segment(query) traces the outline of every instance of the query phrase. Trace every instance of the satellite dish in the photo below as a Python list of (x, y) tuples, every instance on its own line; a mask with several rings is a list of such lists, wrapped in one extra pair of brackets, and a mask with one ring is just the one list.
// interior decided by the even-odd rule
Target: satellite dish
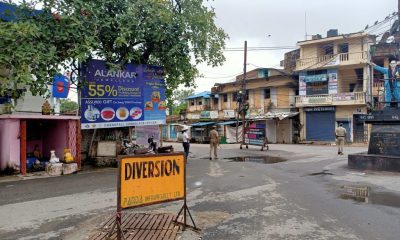
[(395, 39), (394, 36), (390, 36), (386, 39), (386, 43), (393, 43)]

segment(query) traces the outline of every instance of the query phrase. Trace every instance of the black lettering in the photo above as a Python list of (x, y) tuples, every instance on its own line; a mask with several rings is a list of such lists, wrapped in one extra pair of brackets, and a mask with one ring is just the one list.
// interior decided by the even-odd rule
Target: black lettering
[(173, 161), (173, 175), (177, 175), (175, 174), (179, 175), (180, 173), (180, 168), (175, 159)]
[(165, 170), (165, 166), (164, 161), (161, 161), (161, 176), (164, 176)]
[(147, 174), (146, 170), (147, 170), (146, 166), (148, 163), (147, 162), (143, 162), (143, 166), (142, 171), (143, 169), (142, 175), (143, 173), (143, 178), (147, 178), (148, 175)]
[(159, 167), (160, 161), (156, 161), (155, 164), (155, 168), (157, 172), (155, 175), (155, 177), (159, 177), (160, 175), (160, 168)]
[(154, 177), (154, 162), (149, 162), (148, 165), (149, 165), (148, 168), (148, 177), (150, 178)]
[(139, 179), (141, 178), (142, 166), (142, 162), (138, 163), (137, 161), (135, 164), (135, 165), (137, 177)]
[(167, 160), (165, 164), (165, 172), (166, 176), (170, 176), (172, 171), (172, 164), (171, 160)]
[(132, 165), (129, 163), (125, 163), (125, 180), (129, 180), (132, 176)]

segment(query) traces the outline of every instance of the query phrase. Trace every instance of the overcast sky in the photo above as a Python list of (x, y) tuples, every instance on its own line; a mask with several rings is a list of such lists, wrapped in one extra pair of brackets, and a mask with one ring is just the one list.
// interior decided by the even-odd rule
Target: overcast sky
[[(262, 47), (295, 46), (297, 42), (305, 39), (305, 12), (307, 16), (307, 35), (321, 34), (324, 38), (328, 29), (338, 29), (339, 34), (343, 34), (361, 31), (367, 24), (372, 25), (378, 20), (383, 20), (390, 14), (397, 11), (397, 0), (382, 0), (378, 1), (364, 0), (216, 0), (206, 2), (207, 6), (214, 6), (217, 17), (216, 24), (223, 29), (231, 37), (226, 43), (226, 48), (243, 47), (246, 39), (249, 47)], [(212, 68), (200, 64), (199, 69), (205, 78), (196, 79), (197, 87), (196, 92), (209, 91), (214, 84), (231, 80), (243, 71), (243, 52), (225, 52), (226, 61), (222, 67)], [(279, 67), (280, 60), (283, 60), (283, 54), (289, 50), (255, 51), (248, 52), (247, 60), (249, 64), (246, 69), (251, 70), (258, 67)], [(377, 30), (374, 35), (383, 31)]]

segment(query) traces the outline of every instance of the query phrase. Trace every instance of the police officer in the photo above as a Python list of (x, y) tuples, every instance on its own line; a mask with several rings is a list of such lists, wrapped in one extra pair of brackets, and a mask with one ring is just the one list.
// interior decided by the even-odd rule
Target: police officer
[(214, 157), (217, 158), (218, 158), (217, 153), (217, 148), (219, 144), (219, 135), (216, 129), (218, 127), (214, 126), (213, 126), (211, 131), (210, 132), (210, 156), (210, 160), (212, 160), (212, 152), (214, 152)]
[(339, 123), (339, 127), (336, 128), (335, 133), (337, 141), (338, 149), (338, 155), (343, 155), (343, 148), (347, 133), (345, 128), (344, 128), (342, 123)]

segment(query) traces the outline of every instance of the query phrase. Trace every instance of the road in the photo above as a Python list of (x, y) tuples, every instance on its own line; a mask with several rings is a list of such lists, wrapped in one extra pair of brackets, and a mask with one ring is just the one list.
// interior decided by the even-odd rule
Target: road
[[(347, 168), (347, 155), (337, 156), (335, 146), (289, 145), (270, 145), (270, 151), (261, 151), (256, 147), (240, 150), (238, 145), (222, 145), (218, 160), (208, 161), (208, 145), (200, 145), (192, 144), (188, 170), (188, 204), (198, 226), (202, 229), (201, 233), (187, 231), (182, 234), (181, 239), (242, 239), (246, 240), (265, 239), (400, 239), (400, 174), (396, 173), (352, 170)], [(86, 239), (95, 228), (115, 210), (116, 196), (116, 168), (86, 170), (74, 175), (47, 178), (37, 177), (15, 178), (0, 178), (0, 239)], [(368, 202), (345, 198), (341, 195), (350, 187), (370, 187)], [(140, 212), (158, 212), (177, 213), (182, 203), (177, 202), (136, 209)], [(345, 154), (366, 151), (366, 147), (345, 147)], [(240, 157), (252, 157), (243, 162), (231, 158)], [(256, 156), (268, 156), (265, 161), (273, 163), (267, 164)], [(180, 144), (174, 144), (177, 150), (181, 150)]]

